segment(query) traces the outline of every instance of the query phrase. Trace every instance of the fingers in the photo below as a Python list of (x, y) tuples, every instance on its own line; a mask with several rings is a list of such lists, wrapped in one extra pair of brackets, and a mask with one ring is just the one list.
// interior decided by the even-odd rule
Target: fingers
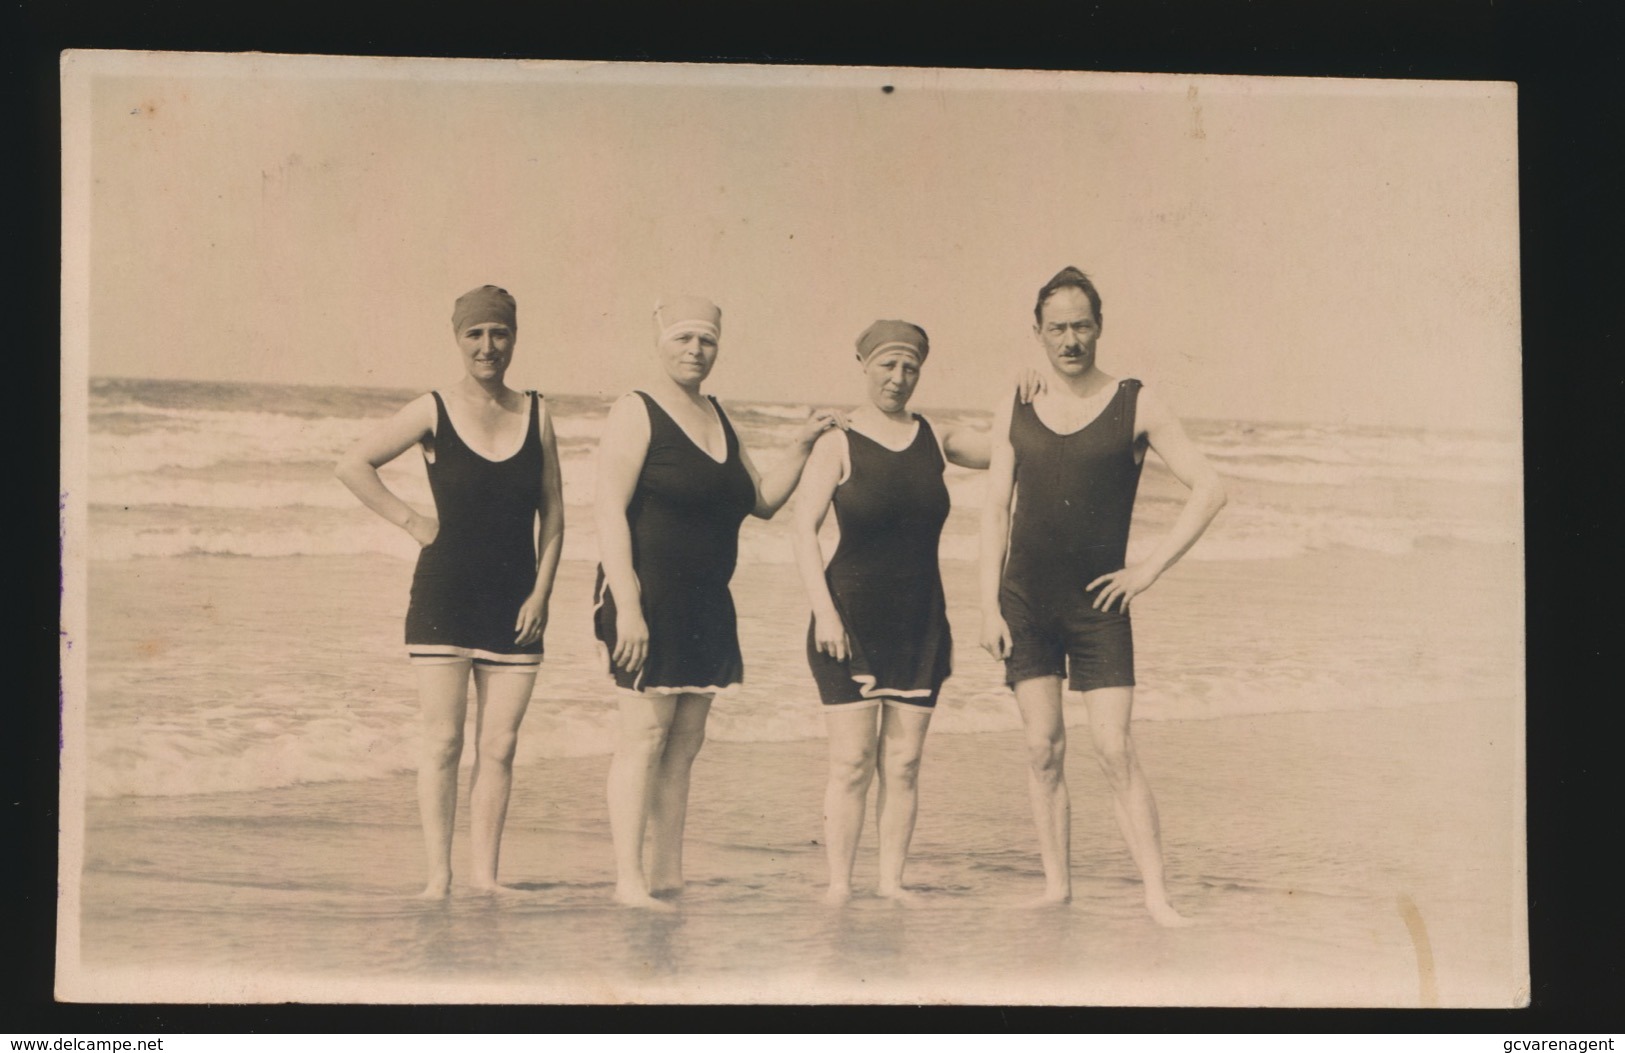
[(846, 661), (849, 654), (847, 638), (843, 635), (839, 637), (822, 638), (817, 641), (817, 647), (818, 651), (838, 661)]
[(1086, 591), (1094, 591), (1097, 587), (1104, 586), (1091, 605), (1094, 609), (1109, 613), (1112, 604), (1120, 597), (1126, 599), (1128, 592), (1126, 587), (1119, 577), (1124, 571), (1116, 571), (1097, 578), (1086, 587)]
[(1047, 389), (1047, 384), (1043, 374), (1034, 369), (1027, 369), (1018, 375), (1016, 383), (1018, 397), (1023, 404), (1031, 404), (1039, 394), (1044, 393)]
[(647, 646), (647, 638), (629, 637), (621, 637), (617, 641), (612, 657), (614, 665), (630, 673), (635, 673), (640, 670), (646, 658)]
[(1102, 590), (1093, 604), (1094, 609), (1109, 613), (1114, 603), (1121, 601), (1120, 606), (1121, 612), (1126, 613), (1129, 607), (1129, 603), (1133, 595), (1126, 587), (1119, 583), (1114, 582)]
[(814, 435), (821, 434), (833, 427), (843, 430), (847, 430), (848, 424), (844, 413), (830, 409), (819, 409), (810, 414), (809, 423), (815, 428)]

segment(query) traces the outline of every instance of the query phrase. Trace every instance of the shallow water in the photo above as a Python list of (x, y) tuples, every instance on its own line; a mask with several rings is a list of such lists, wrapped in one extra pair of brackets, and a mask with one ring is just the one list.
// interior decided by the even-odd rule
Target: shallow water
[[(382, 557), (294, 557), (267, 559), (196, 556), (91, 564), (87, 702), (88, 790), (93, 795), (193, 793), (389, 775), (414, 767), (415, 696), (399, 639), (410, 567)], [(1502, 696), (1521, 690), (1521, 588), (1516, 565), (1494, 547), (1462, 545), (1393, 558), (1349, 551), (1282, 561), (1179, 565), (1142, 598), (1136, 614), (1137, 720), (1150, 721), (1366, 707), (1379, 709), (1455, 699)], [(823, 723), (805, 661), (806, 606), (792, 567), (765, 563), (742, 567), (734, 582), (747, 672), (744, 688), (715, 705), (708, 733), (714, 742), (821, 740)], [(520, 761), (606, 753), (613, 747), (614, 710), (590, 630), (591, 565), (565, 562), (556, 585), (544, 667), (520, 743)], [(998, 666), (974, 645), (978, 627), (973, 570), (950, 564), (945, 575), (956, 662), (933, 726), (935, 734), (1014, 729), (1019, 722)]]
[[(990, 733), (932, 738), (922, 774), (922, 809), (908, 876), (923, 905), (908, 910), (864, 894), (875, 876), (872, 832), (858, 858), (859, 898), (842, 910), (818, 902), (825, 876), (817, 812), (824, 762), (819, 743), (712, 743), (696, 768), (687, 863), (690, 884), (674, 916), (614, 907), (601, 758), (560, 758), (518, 770), (502, 872), (518, 893), (493, 899), (461, 889), (446, 902), (412, 900), (422, 874), (410, 778), (398, 777), (264, 791), (93, 802), (88, 819), (82, 949), (87, 967), (116, 967), (140, 960), (229, 975), (276, 976), (300, 998), (319, 998), (328, 983), (436, 983), (450, 1000), (490, 983), (508, 1000), (626, 999), (907, 1000), (1223, 1002), (1251, 990), (1286, 1004), (1416, 1004), (1418, 959), (1396, 904), (1403, 895), (1429, 918), (1442, 998), (1470, 1002), (1517, 970), (1511, 826), (1485, 800), (1509, 768), (1516, 713), (1506, 702), (1413, 707), (1381, 722), (1360, 711), (1145, 725), (1138, 734), (1143, 761), (1160, 798), (1171, 895), (1200, 927), (1173, 933), (1153, 926), (1085, 742), (1076, 735), (1070, 772), (1074, 809), (1075, 902), (1068, 908), (1026, 908), (1043, 884), (1027, 807), (1019, 735)], [(1448, 748), (1457, 751), (1450, 778), (1430, 777)]]

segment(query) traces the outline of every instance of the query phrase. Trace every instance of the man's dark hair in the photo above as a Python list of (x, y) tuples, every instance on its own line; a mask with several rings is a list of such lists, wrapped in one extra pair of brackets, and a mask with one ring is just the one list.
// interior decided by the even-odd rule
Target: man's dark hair
[(1042, 312), (1044, 304), (1053, 295), (1064, 288), (1074, 288), (1080, 290), (1090, 301), (1097, 324), (1103, 324), (1101, 298), (1093, 283), (1085, 273), (1073, 266), (1067, 266), (1051, 278), (1039, 291), (1034, 310), (1036, 324), (1042, 324)]

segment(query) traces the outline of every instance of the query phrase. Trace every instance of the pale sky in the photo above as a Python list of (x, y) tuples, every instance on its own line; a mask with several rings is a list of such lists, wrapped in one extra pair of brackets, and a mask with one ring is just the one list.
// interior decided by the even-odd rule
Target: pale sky
[(933, 347), (916, 401), (921, 406), (989, 406), (1016, 365), (1040, 361), (1030, 330), (1035, 289), (1069, 262), (1091, 273), (1105, 298), (1101, 366), (1154, 384), (1179, 414), (1194, 417), (1510, 428), (1520, 420), (1515, 98), (1511, 85), (1165, 76), (202, 56), (80, 55), (67, 68), (93, 74), (87, 115), (66, 114), (65, 135), (89, 142), (89, 173), (65, 173), (65, 206), (88, 195), (90, 374), (429, 389), (460, 376), (449, 318), (457, 294), (488, 281), (511, 290), (520, 304), (513, 386), (611, 395), (637, 385), (652, 367), (650, 310), (662, 292), (698, 292), (723, 306), (722, 356), (707, 388), (722, 397), (850, 404), (862, 395), (851, 342), (876, 317), (904, 318), (928, 329)]

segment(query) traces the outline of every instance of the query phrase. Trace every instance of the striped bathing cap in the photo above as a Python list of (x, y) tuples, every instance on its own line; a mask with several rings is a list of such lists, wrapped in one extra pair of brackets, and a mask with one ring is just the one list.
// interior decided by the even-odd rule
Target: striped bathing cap
[(904, 350), (913, 354), (922, 365), (929, 352), (928, 336), (923, 329), (911, 323), (895, 320), (880, 320), (869, 326), (856, 340), (857, 356), (860, 361), (866, 362), (875, 355), (887, 350)]

